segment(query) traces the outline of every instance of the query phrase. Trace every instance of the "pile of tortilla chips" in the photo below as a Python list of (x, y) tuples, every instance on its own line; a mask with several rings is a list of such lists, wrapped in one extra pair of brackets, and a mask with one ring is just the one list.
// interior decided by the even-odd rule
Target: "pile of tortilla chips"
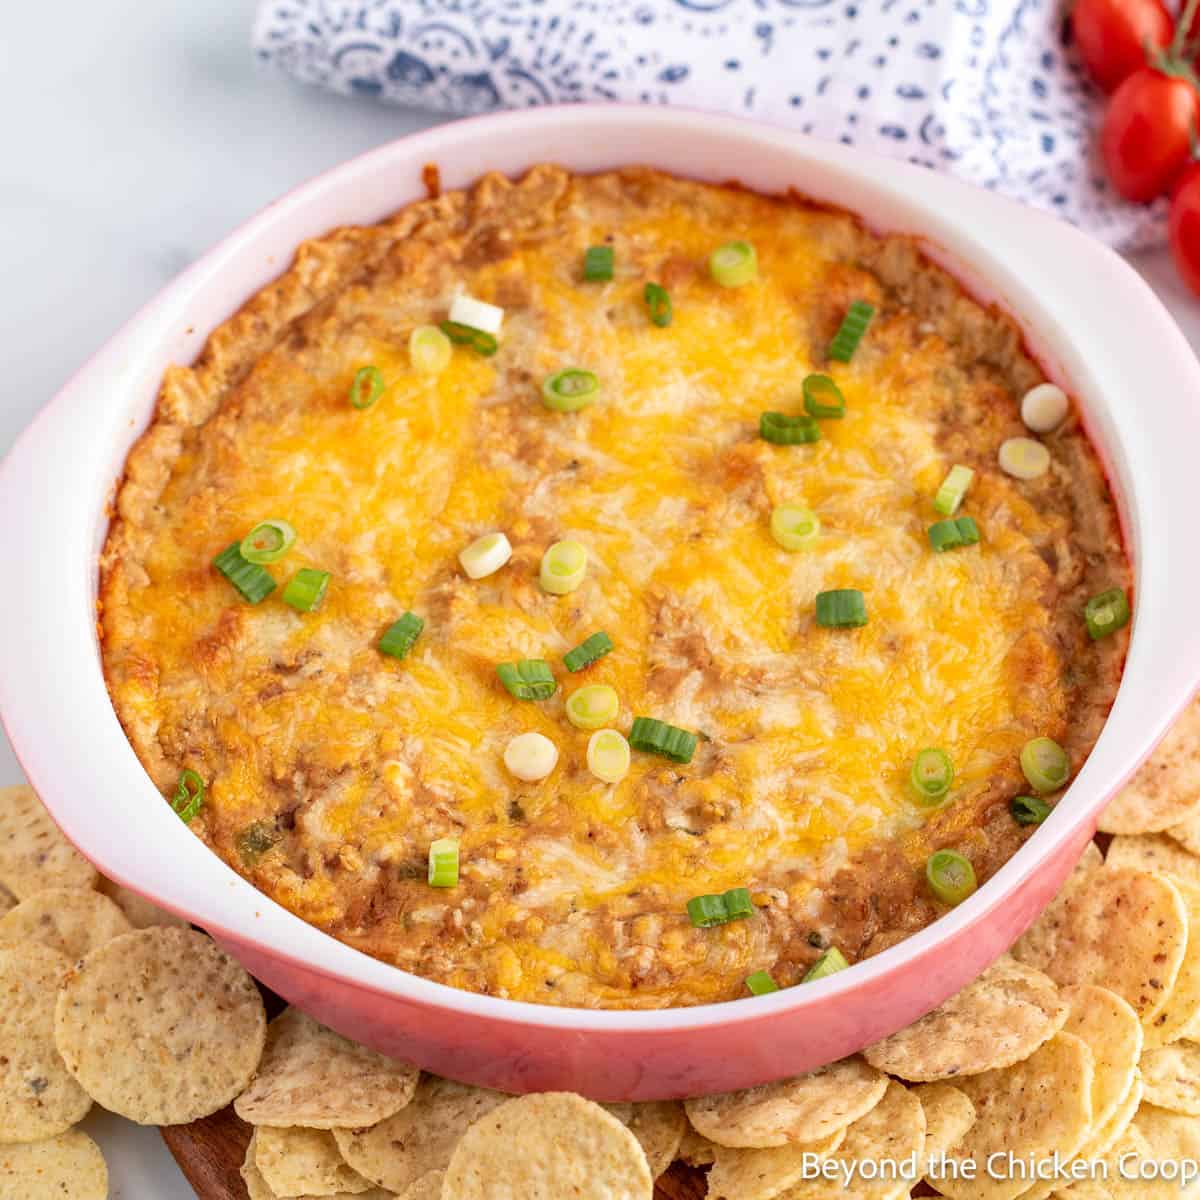
[[(858, 1055), (804, 1075), (734, 1093), (676, 1102), (598, 1104), (565, 1092), (512, 1097), (434, 1076), (359, 1046), (290, 1008), (268, 1025), (251, 978), (206, 938), (99, 877), (65, 842), (27, 787), (0, 791), (0, 1198), (100, 1200), (108, 1194), (105, 1165), (95, 1144), (73, 1127), (95, 1102), (143, 1124), (183, 1123), (233, 1104), (254, 1132), (242, 1171), (249, 1200), (387, 1200), (651, 1200), (654, 1183), (677, 1159), (705, 1170), (709, 1200), (890, 1200), (937, 1193), (958, 1200), (1152, 1200), (1200, 1193), (1171, 1181), (1135, 1178), (1140, 1164), (1200, 1155), (1200, 702), (1107, 812), (1101, 828), (1114, 835), (1105, 855), (1094, 843), (1049, 909), (1002, 959), (936, 1011)], [(1054, 1161), (1077, 1162), (1106, 1164), (1108, 1179), (1033, 1178), (1028, 1165)]]

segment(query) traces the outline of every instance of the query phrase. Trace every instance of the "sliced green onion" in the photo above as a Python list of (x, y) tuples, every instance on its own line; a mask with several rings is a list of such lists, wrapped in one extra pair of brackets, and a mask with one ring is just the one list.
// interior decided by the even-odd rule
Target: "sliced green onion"
[(349, 401), (355, 409), (364, 410), (370, 407), (377, 401), (384, 391), (384, 383), (382, 375), (377, 367), (371, 365), (360, 368), (354, 375), (349, 391)]
[(956, 906), (977, 890), (977, 881), (973, 866), (962, 854), (948, 850), (939, 850), (929, 856), (926, 865), (926, 878), (933, 893), (938, 900), (950, 906)]
[(860, 627), (867, 624), (867, 612), (863, 593), (857, 589), (835, 589), (819, 593), (816, 597), (815, 606), (816, 623), (820, 626), (828, 628), (841, 628)]
[(448, 315), (448, 320), (457, 325), (481, 331), (492, 336), (499, 335), (505, 314), (503, 308), (483, 301), (464, 293), (459, 293), (452, 301)]
[(781, 990), (768, 971), (758, 970), (748, 976), (745, 981), (747, 989), (755, 996), (768, 994)]
[(583, 409), (595, 401), (599, 394), (599, 380), (593, 372), (579, 368), (568, 368), (554, 373), (545, 379), (542, 386), (542, 399), (546, 407), (559, 412), (573, 412)]
[(585, 578), (588, 561), (588, 551), (581, 543), (571, 540), (564, 540), (551, 545), (542, 556), (539, 572), (539, 582), (545, 591), (554, 595), (565, 595), (577, 589)]
[(241, 554), (239, 542), (234, 542), (213, 559), (213, 565), (230, 583), (246, 601), (252, 604), (258, 604), (276, 588), (276, 582), (263, 566), (247, 561)]
[(1086, 603), (1084, 615), (1088, 632), (1093, 640), (1097, 640), (1119, 630), (1129, 623), (1131, 612), (1126, 594), (1122, 588), (1112, 588), (1094, 596)]
[(910, 770), (910, 783), (921, 806), (931, 806), (939, 804), (949, 792), (954, 776), (953, 765), (946, 752), (938, 748), (925, 748), (917, 754)]
[(666, 327), (670, 325), (673, 319), (673, 307), (669, 293), (660, 284), (650, 282), (645, 285), (643, 294), (651, 322), (659, 327)]
[(583, 276), (586, 281), (608, 281), (613, 278), (615, 257), (614, 247), (606, 245), (587, 247), (584, 257), (584, 263)]
[(1067, 782), (1070, 776), (1070, 761), (1064, 749), (1049, 737), (1038, 737), (1027, 742), (1020, 752), (1020, 764), (1027, 780), (1036, 792), (1044, 794), (1060, 790)]
[(504, 753), (504, 762), (507, 769), (517, 778), (527, 782), (537, 782), (546, 777), (553, 771), (558, 759), (558, 750), (554, 743), (542, 733), (531, 731), (516, 736), (509, 741)]
[(731, 288), (739, 287), (749, 283), (756, 278), (758, 268), (756, 251), (751, 243), (741, 240), (736, 240), (725, 243), (712, 252), (709, 262), (710, 271), (713, 279), (722, 287)]
[(1052, 807), (1040, 798), (1031, 796), (1015, 796), (1010, 803), (1010, 812), (1018, 824), (1025, 825), (1040, 825), (1049, 815), (1052, 811)]
[(469, 346), (482, 356), (489, 357), (495, 355), (498, 350), (498, 342), (496, 336), (479, 329), (448, 320), (440, 322), (440, 330), (455, 344)]
[(331, 576), (329, 572), (308, 568), (300, 568), (285, 587), (281, 597), (283, 601), (295, 610), (302, 612), (312, 611), (320, 605), (326, 593)]
[(815, 419), (805, 414), (790, 415), (777, 412), (765, 412), (760, 415), (759, 433), (762, 439), (774, 444), (787, 445), (814, 443), (820, 439), (820, 429)]
[(772, 512), (770, 523), (771, 534), (778, 544), (787, 550), (794, 551), (802, 549), (813, 542), (820, 533), (820, 521), (816, 514), (803, 506), (776, 506)]
[(444, 371), (451, 361), (452, 353), (452, 342), (445, 332), (436, 326), (425, 324), (412, 329), (409, 340), (409, 353), (413, 368), (423, 374), (435, 376)]
[(808, 374), (802, 383), (805, 411), (814, 418), (839, 418), (844, 417), (846, 406), (845, 398), (837, 384), (831, 377), (823, 374)]
[(377, 646), (381, 653), (399, 660), (407, 656), (424, 628), (425, 620), (408, 610), (383, 633)]
[(652, 718), (635, 717), (629, 737), (630, 744), (634, 750), (661, 755), (675, 762), (685, 764), (691, 761), (698, 743), (697, 737), (694, 733)]
[(429, 849), (428, 862), (428, 884), (434, 887), (455, 887), (459, 881), (459, 844), (457, 840), (446, 838), (432, 841)]
[(723, 896), (713, 894), (696, 896), (687, 902), (687, 912), (693, 926), (699, 928), (707, 928), (727, 923), (728, 915)]
[(948, 517), (953, 516), (960, 505), (974, 477), (974, 471), (966, 466), (955, 465), (950, 470), (935, 494), (934, 507), (937, 512)]
[(601, 631), (591, 635), (564, 656), (563, 661), (567, 669), (573, 673), (583, 670), (609, 653), (614, 649), (614, 644), (606, 633)]
[(1020, 480), (1027, 481), (1040, 477), (1048, 471), (1051, 461), (1050, 452), (1043, 444), (1033, 439), (1022, 437), (1013, 437), (1002, 443), (998, 452), (998, 462), (1002, 470), (1011, 476)]
[(871, 304), (861, 301), (855, 301), (850, 306), (840, 326), (828, 348), (827, 355), (830, 360), (841, 362), (850, 361), (875, 313), (875, 308)]
[(756, 908), (751, 899), (749, 890), (743, 887), (729, 890), (722, 895), (724, 901), (729, 920), (745, 919), (754, 915)]
[(803, 977), (802, 982), (810, 982), (824, 978), (848, 968), (849, 964), (840, 950), (836, 947), (831, 947), (819, 956), (812, 966)]
[(271, 563), (284, 556), (296, 540), (296, 531), (287, 521), (273, 519), (259, 523), (242, 541), (239, 548), (242, 556), (247, 562), (259, 564)]
[(202, 808), (205, 800), (205, 784), (201, 776), (192, 768), (184, 768), (181, 772), (172, 804), (172, 809), (185, 824), (190, 823)]
[(593, 733), (588, 743), (586, 759), (589, 770), (598, 778), (607, 783), (617, 783), (628, 773), (631, 758), (629, 745), (625, 738), (617, 731), (612, 729), (602, 729)]
[(940, 552), (969, 545), (977, 544), (980, 540), (979, 528), (973, 518), (965, 516), (956, 518), (948, 518), (934, 523), (928, 530), (929, 543), (935, 552)]
[(495, 531), (485, 534), (476, 539), (460, 552), (459, 560), (466, 574), (472, 579), (485, 578), (504, 566), (512, 556), (512, 546), (504, 532)]
[(608, 685), (592, 684), (578, 689), (568, 697), (565, 708), (568, 720), (577, 728), (589, 730), (599, 729), (615, 720), (620, 710), (619, 698), (615, 689)]
[(496, 671), (502, 685), (517, 699), (541, 701), (550, 698), (556, 691), (557, 685), (550, 667), (543, 659), (524, 659), (514, 663), (502, 663), (497, 665)]

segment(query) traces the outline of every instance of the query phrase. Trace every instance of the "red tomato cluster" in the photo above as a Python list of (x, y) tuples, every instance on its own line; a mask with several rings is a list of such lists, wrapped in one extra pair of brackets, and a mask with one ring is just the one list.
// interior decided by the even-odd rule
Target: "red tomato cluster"
[(1107, 174), (1117, 192), (1128, 200), (1144, 203), (1171, 192), (1170, 239), (1174, 260), (1185, 283), (1200, 295), (1200, 162), (1195, 161), (1200, 141), (1200, 92), (1190, 57), (1196, 53), (1196, 35), (1200, 30), (1200, 4), (1189, 0), (1177, 24), (1161, 0), (1076, 0), (1072, 17), (1075, 40), (1089, 74), (1111, 97), (1101, 125), (1100, 150)]

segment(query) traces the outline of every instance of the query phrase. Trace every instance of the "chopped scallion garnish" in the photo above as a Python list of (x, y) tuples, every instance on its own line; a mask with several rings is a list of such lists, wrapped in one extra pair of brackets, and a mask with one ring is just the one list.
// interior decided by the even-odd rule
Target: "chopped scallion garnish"
[(213, 559), (213, 565), (230, 583), (246, 601), (252, 604), (258, 604), (276, 588), (276, 581), (261, 565), (249, 562), (242, 556), (239, 542), (234, 542)]
[(809, 545), (820, 535), (820, 521), (816, 514), (805, 507), (782, 505), (774, 508), (771, 515), (770, 528), (773, 537), (778, 544), (789, 551), (797, 551)]
[(1018, 824), (1025, 825), (1039, 825), (1049, 816), (1053, 807), (1038, 797), (1021, 795), (1014, 797), (1010, 803), (1010, 812)]
[(693, 925), (698, 928), (706, 928), (750, 917), (757, 911), (746, 888), (734, 888), (720, 895), (713, 894), (696, 896), (687, 903), (687, 911)]
[(185, 824), (190, 823), (202, 808), (205, 800), (205, 783), (201, 776), (192, 768), (184, 768), (181, 772), (172, 804), (172, 809)]
[(846, 402), (843, 394), (835, 381), (827, 375), (814, 373), (806, 376), (802, 383), (805, 411), (814, 418), (840, 418), (845, 416)]
[(239, 548), (243, 558), (250, 563), (264, 564), (273, 562), (284, 556), (296, 540), (296, 531), (287, 521), (272, 519), (258, 523), (242, 541)]
[(1066, 784), (1070, 776), (1070, 761), (1066, 752), (1058, 743), (1047, 737), (1038, 737), (1027, 742), (1020, 752), (1020, 764), (1027, 780), (1036, 792), (1043, 794), (1058, 791)]
[(360, 368), (354, 375), (349, 391), (349, 399), (352, 406), (360, 410), (367, 409), (377, 401), (384, 391), (384, 383), (382, 375), (377, 367), (371, 365)]
[(947, 753), (939, 748), (925, 748), (918, 753), (910, 770), (910, 782), (919, 804), (927, 807), (939, 804), (948, 795), (954, 776), (953, 765)]
[(1122, 588), (1113, 588), (1093, 596), (1085, 606), (1085, 621), (1089, 635), (1093, 640), (1097, 640), (1119, 630), (1129, 623), (1131, 612), (1126, 594)]
[(424, 628), (424, 620), (409, 610), (389, 627), (381, 637), (378, 646), (380, 653), (398, 659), (406, 658)]
[(614, 650), (614, 646), (608, 635), (602, 631), (591, 635), (565, 655), (563, 661), (567, 669), (573, 673), (582, 670)]
[(509, 693), (521, 700), (544, 700), (549, 698), (556, 692), (557, 684), (549, 665), (542, 659), (524, 659), (513, 663), (502, 663), (497, 665), (496, 672), (500, 681)]
[(483, 330), (446, 320), (440, 323), (440, 330), (455, 344), (469, 346), (482, 356), (487, 357), (495, 355), (498, 350), (498, 341), (494, 335)]
[(860, 627), (867, 624), (867, 612), (863, 593), (857, 589), (835, 589), (819, 593), (815, 602), (815, 614), (817, 625), (828, 628), (845, 628)]
[(760, 415), (759, 433), (761, 438), (774, 444), (787, 445), (814, 443), (820, 439), (820, 429), (815, 419), (805, 414), (792, 415), (776, 412), (765, 412)]
[(948, 517), (953, 516), (960, 505), (974, 477), (974, 471), (966, 466), (955, 465), (950, 470), (935, 494), (934, 507), (937, 512)]
[(725, 243), (712, 252), (709, 262), (711, 276), (721, 287), (734, 288), (748, 284), (756, 278), (758, 268), (756, 251), (752, 244), (743, 240), (736, 240)]
[(569, 696), (565, 707), (568, 720), (577, 728), (591, 730), (598, 729), (613, 722), (620, 711), (619, 697), (615, 689), (608, 685), (600, 684), (590, 684), (578, 689)]
[(595, 401), (599, 394), (599, 381), (594, 372), (574, 367), (561, 370), (547, 377), (542, 384), (542, 399), (546, 407), (559, 412), (573, 412), (583, 409)]
[(939, 553), (951, 549), (977, 544), (980, 540), (979, 528), (973, 518), (966, 516), (949, 518), (933, 523), (928, 530), (929, 542), (934, 551)]
[(576, 590), (582, 583), (586, 575), (588, 560), (588, 550), (580, 543), (570, 539), (551, 544), (542, 556), (539, 571), (539, 581), (543, 590), (554, 595), (565, 595)]
[(485, 534), (476, 539), (460, 552), (459, 561), (467, 575), (473, 579), (485, 578), (504, 566), (512, 556), (512, 546), (504, 532), (497, 531)]
[(631, 747), (638, 751), (658, 754), (678, 763), (690, 763), (699, 740), (694, 733), (652, 718), (635, 717), (629, 737)]
[(747, 989), (755, 996), (769, 994), (780, 990), (779, 986), (774, 980), (770, 973), (764, 970), (758, 970), (748, 976), (745, 981)]
[(645, 286), (643, 295), (651, 322), (659, 327), (666, 327), (671, 324), (673, 317), (673, 307), (669, 293), (660, 285), (650, 281)]
[(583, 274), (584, 279), (591, 282), (612, 280), (614, 275), (615, 256), (614, 247), (607, 245), (589, 247), (585, 252)]
[(839, 328), (829, 346), (827, 354), (830, 360), (841, 362), (850, 361), (875, 313), (875, 307), (863, 301), (855, 301), (850, 306)]
[(802, 982), (810, 982), (827, 977), (842, 970), (847, 969), (849, 965), (842, 952), (836, 947), (831, 947), (820, 955), (803, 977)]
[(444, 331), (433, 325), (421, 325), (412, 330), (409, 340), (409, 348), (410, 358), (413, 368), (420, 373), (432, 376), (440, 374), (449, 365), (452, 355), (452, 343)]
[(465, 293), (461, 293), (453, 298), (448, 315), (449, 321), (456, 325), (475, 330), (494, 336), (499, 334), (505, 314), (503, 308), (478, 299)]
[(950, 906), (956, 906), (976, 891), (978, 885), (974, 869), (969, 860), (959, 853), (948, 850), (938, 850), (928, 858), (925, 872), (930, 888), (937, 899)]
[(428, 858), (428, 884), (434, 887), (455, 887), (459, 881), (459, 842), (448, 837), (431, 842)]
[(312, 611), (320, 605), (326, 593), (331, 576), (329, 572), (308, 568), (300, 568), (285, 587), (281, 597), (284, 602), (297, 611), (304, 612)]
[(729, 920), (745, 919), (755, 914), (756, 908), (751, 899), (748, 889), (742, 887), (729, 890), (723, 896)]
[(629, 743), (618, 731), (611, 729), (601, 729), (593, 733), (588, 743), (586, 758), (589, 770), (598, 778), (607, 783), (617, 783), (628, 773), (631, 758)]

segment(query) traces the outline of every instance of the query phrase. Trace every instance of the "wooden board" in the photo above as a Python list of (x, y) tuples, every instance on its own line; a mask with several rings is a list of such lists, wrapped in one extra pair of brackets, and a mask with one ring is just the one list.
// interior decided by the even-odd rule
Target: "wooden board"
[[(170, 1151), (200, 1200), (249, 1200), (239, 1172), (250, 1138), (251, 1128), (240, 1120), (230, 1107), (210, 1117), (187, 1125), (162, 1128), (161, 1133)], [(677, 1162), (658, 1183), (655, 1190), (655, 1200), (702, 1200), (705, 1195), (705, 1178), (703, 1173)]]

